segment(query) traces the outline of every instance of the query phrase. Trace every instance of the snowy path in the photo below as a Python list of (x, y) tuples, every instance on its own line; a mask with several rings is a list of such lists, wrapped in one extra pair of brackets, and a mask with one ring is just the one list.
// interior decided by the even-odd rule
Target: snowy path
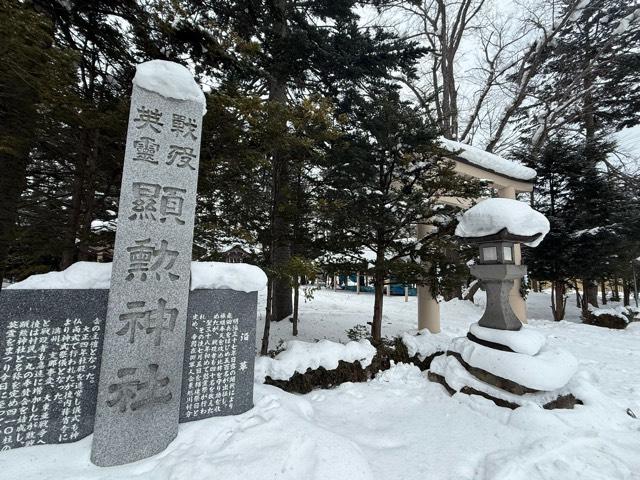
[[(624, 413), (628, 407), (640, 415), (640, 328), (617, 331), (569, 322), (554, 323), (543, 319), (530, 321), (532, 326), (548, 336), (551, 344), (571, 351), (580, 360), (579, 373), (585, 405), (570, 411), (543, 411), (533, 405), (510, 411), (481, 398), (460, 395), (450, 398), (440, 385), (428, 382), (423, 374), (413, 366), (399, 365), (364, 384), (345, 384), (333, 390), (318, 390), (304, 396), (288, 394), (274, 387), (257, 385), (254, 410), (236, 417), (210, 419), (181, 426), (179, 436), (164, 453), (131, 465), (102, 469), (89, 464), (90, 437), (73, 444), (18, 449), (0, 454), (0, 480), (139, 480), (245, 480), (250, 479), (317, 480), (430, 479), (473, 480), (640, 479), (640, 422)], [(323, 291), (301, 308), (301, 340), (323, 339), (346, 340), (345, 330), (370, 320), (373, 300), (372, 296)], [(416, 327), (416, 298), (405, 304), (401, 297), (385, 298), (384, 334), (393, 335)], [(464, 334), (470, 323), (478, 319), (482, 309), (467, 302), (451, 302), (442, 306), (443, 332), (452, 336)], [(548, 295), (532, 294), (528, 301), (530, 317), (548, 318)], [(281, 322), (272, 328), (272, 345), (290, 338), (290, 322)], [(577, 311), (570, 310), (570, 319), (577, 320)]]

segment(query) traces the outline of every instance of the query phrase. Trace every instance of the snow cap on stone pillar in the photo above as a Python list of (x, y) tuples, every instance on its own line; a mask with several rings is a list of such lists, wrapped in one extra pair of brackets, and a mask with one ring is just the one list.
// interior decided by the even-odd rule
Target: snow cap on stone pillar
[(166, 98), (196, 102), (202, 104), (202, 115), (206, 114), (206, 100), (203, 91), (195, 81), (190, 71), (182, 65), (173, 62), (162, 60), (151, 60), (137, 65), (133, 83), (139, 87), (145, 90), (156, 93)]

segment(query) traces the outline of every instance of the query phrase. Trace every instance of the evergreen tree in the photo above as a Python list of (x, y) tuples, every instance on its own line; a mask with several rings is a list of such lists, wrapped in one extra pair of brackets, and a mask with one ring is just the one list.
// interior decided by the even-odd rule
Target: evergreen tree
[[(343, 90), (364, 79), (389, 76), (391, 71), (403, 71), (410, 77), (415, 75), (414, 62), (424, 52), (413, 43), (401, 40), (391, 33), (378, 28), (359, 28), (358, 3), (352, 0), (331, 1), (327, 0), (305, 3), (288, 0), (267, 1), (259, 0), (242, 0), (226, 2), (205, 2), (185, 0), (170, 12), (163, 11), (161, 16), (177, 25), (177, 30), (192, 40), (182, 48), (189, 52), (200, 68), (219, 79), (221, 85), (237, 85), (239, 94), (258, 96), (270, 105), (262, 110), (270, 113), (268, 120), (274, 138), (284, 138), (289, 135), (288, 110), (300, 104), (301, 99), (312, 94), (334, 98)], [(269, 142), (269, 150), (257, 145), (265, 154), (271, 167), (270, 263), (272, 272), (284, 271), (292, 254), (293, 228), (296, 217), (292, 165), (296, 157), (295, 151), (290, 151), (286, 142)], [(292, 314), (291, 281), (279, 275), (273, 278), (273, 319), (278, 320)], [(225, 49), (230, 42), (234, 45), (227, 55), (218, 55), (210, 66), (206, 63), (212, 54)]]
[(383, 289), (387, 276), (396, 273), (406, 281), (412, 279), (421, 283), (425, 282), (428, 274), (416, 263), (407, 263), (421, 255), (423, 259), (439, 233), (435, 232), (422, 239), (415, 238), (415, 226), (419, 223), (438, 224), (447, 216), (453, 216), (450, 208), (437, 203), (439, 196), (475, 197), (478, 193), (476, 184), (456, 175), (451, 164), (439, 156), (436, 129), (408, 103), (401, 100), (394, 86), (378, 82), (361, 91), (354, 90), (341, 104), (341, 128), (343, 135), (333, 145), (321, 175), (326, 188), (321, 211), (328, 234), (328, 243), (337, 247), (359, 264), (367, 264), (364, 248), (371, 250), (375, 256), (373, 271), (375, 299), (371, 333), (374, 341), (380, 341), (382, 336)]
[(27, 4), (6, 0), (0, 0), (0, 30), (2, 37), (0, 44), (0, 147), (0, 167), (2, 171), (0, 178), (0, 279), (9, 265), (10, 247), (18, 242), (18, 214), (21, 203), (20, 198), (27, 186), (27, 171), (30, 161), (30, 153), (43, 126), (46, 121), (44, 117), (52, 104), (59, 100), (59, 94), (69, 82), (73, 58), (66, 50), (55, 47), (52, 31), (52, 24), (46, 16), (36, 11)]

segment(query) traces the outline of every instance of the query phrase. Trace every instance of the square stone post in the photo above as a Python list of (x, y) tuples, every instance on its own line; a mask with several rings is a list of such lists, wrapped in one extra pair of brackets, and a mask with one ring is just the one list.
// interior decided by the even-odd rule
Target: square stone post
[[(514, 284), (510, 292), (509, 301), (513, 311), (518, 319), (523, 323), (527, 323), (527, 313), (526, 302), (520, 293), (522, 282), (521, 278), (514, 279)], [(498, 189), (498, 197), (501, 198), (516, 199), (515, 187), (510, 186)], [(514, 261), (516, 265), (521, 265), (522, 260), (520, 244), (515, 244), (513, 253), (514, 255)]]
[[(438, 301), (433, 297), (430, 286), (426, 285), (418, 285), (417, 291), (418, 299), (418, 329), (421, 330), (426, 328), (432, 333), (439, 333), (441, 329), (440, 322), (440, 308)], [(431, 231), (436, 227), (425, 224), (417, 224), (417, 237), (419, 240), (425, 237)], [(420, 259), (426, 265), (427, 259)]]
[[(170, 62), (153, 61), (138, 65), (132, 94), (110, 287), (91, 458), (97, 466), (110, 466), (133, 462), (161, 452), (177, 436), (181, 392), (193, 234), (204, 96), (186, 68)], [(191, 98), (172, 98), (189, 93)]]

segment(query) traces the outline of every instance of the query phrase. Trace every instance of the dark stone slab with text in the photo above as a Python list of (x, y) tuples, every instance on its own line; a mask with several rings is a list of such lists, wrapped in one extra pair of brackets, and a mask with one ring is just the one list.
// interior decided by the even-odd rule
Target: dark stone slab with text
[(107, 290), (5, 290), (0, 295), (0, 411), (0, 449), (4, 450), (23, 446), (72, 442), (89, 435), (93, 430), (99, 372), (108, 294)]
[(180, 422), (196, 420), (213, 416), (232, 415), (242, 413), (253, 407), (253, 389), (257, 304), (257, 292), (248, 293), (230, 290), (196, 290), (191, 293), (189, 304), (189, 317), (187, 325), (180, 418)]
[[(104, 325), (107, 308), (108, 290), (3, 290), (0, 294), (0, 384), (0, 450), (43, 444), (55, 444), (77, 441), (93, 432)], [(180, 405), (180, 423), (209, 417), (240, 414), (253, 407), (253, 376), (255, 351), (257, 292), (247, 293), (230, 290), (197, 290), (189, 293), (189, 298)]]

